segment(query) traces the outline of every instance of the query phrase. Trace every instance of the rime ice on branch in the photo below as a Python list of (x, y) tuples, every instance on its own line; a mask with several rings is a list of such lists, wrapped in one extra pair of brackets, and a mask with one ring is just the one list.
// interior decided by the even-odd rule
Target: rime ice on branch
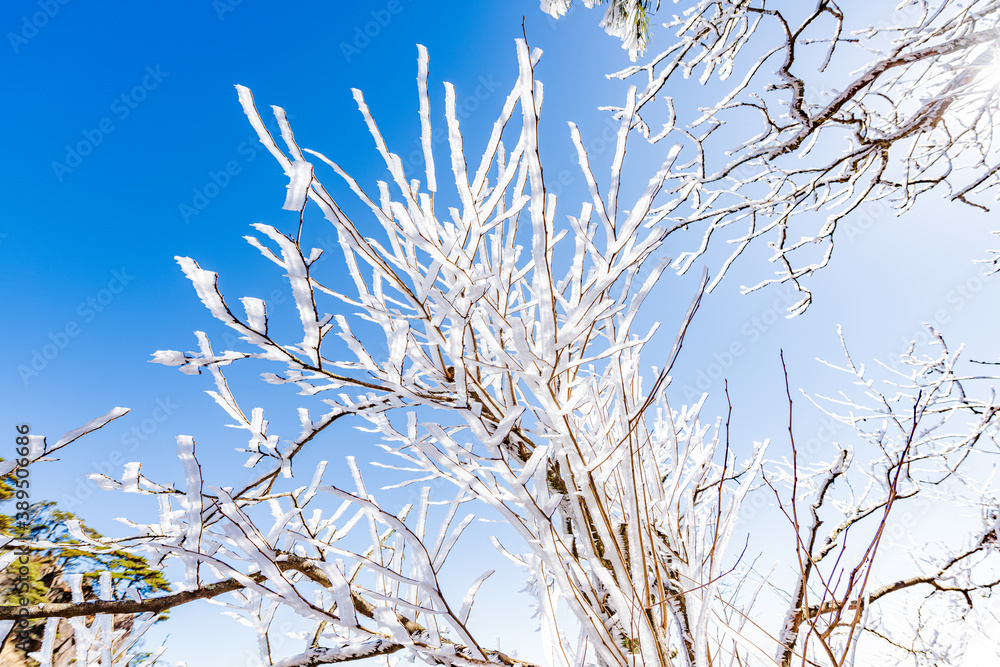
[[(222, 297), (217, 275), (185, 257), (177, 260), (211, 314), (239, 334), (249, 351), (215, 351), (207, 335), (197, 331), (198, 351), (157, 351), (153, 360), (195, 375), (207, 370), (216, 387), (210, 393), (236, 428), (247, 432), (248, 483), (228, 487), (204, 477), (193, 437), (177, 437), (183, 485), (154, 482), (130, 462), (120, 480), (100, 478), (104, 488), (158, 496), (161, 512), (153, 523), (128, 522), (135, 536), (105, 543), (91, 539), (81, 549), (132, 548), (185, 567), (177, 593), (141, 600), (77, 601), (56, 609), (31, 609), (32, 617), (151, 613), (209, 598), (254, 628), (265, 665), (320, 665), (376, 656), (415, 656), (432, 665), (521, 664), (475, 635), (476, 595), (493, 572), (478, 574), (457, 596), (445, 585), (449, 556), (476, 517), (504, 521), (517, 538), (492, 545), (525, 571), (546, 650), (545, 665), (855, 665), (855, 652), (892, 653), (922, 665), (960, 664), (961, 655), (941, 648), (939, 626), (925, 628), (918, 590), (948, 613), (974, 613), (998, 583), (989, 574), (997, 543), (995, 506), (963, 547), (926, 551), (913, 576), (877, 580), (876, 561), (902, 507), (924, 497), (968, 508), (962, 488), (986, 503), (975, 469), (996, 429), (997, 404), (976, 387), (984, 379), (959, 372), (959, 356), (938, 339), (934, 356), (908, 353), (891, 389), (881, 393), (863, 367), (846, 362), (865, 398), (842, 397), (849, 413), (838, 417), (855, 430), (865, 452), (836, 447), (831, 462), (800, 461), (788, 407), (792, 459), (764, 462), (767, 443), (730, 445), (729, 419), (701, 420), (701, 405), (675, 407), (668, 402), (671, 372), (709, 281), (707, 272), (689, 308), (669, 322), (678, 332), (669, 351), (655, 349), (652, 373), (639, 358), (653, 331), (632, 331), (643, 302), (670, 264), (656, 260), (681, 206), (693, 199), (707, 213), (718, 210), (704, 180), (675, 165), (680, 147), (672, 147), (635, 201), (620, 203), (628, 143), (649, 93), (628, 92), (609, 179), (594, 174), (580, 128), (569, 128), (588, 193), (566, 216), (546, 187), (538, 136), (542, 90), (533, 73), (540, 54), (517, 42), (518, 76), (479, 158), (469, 164), (456, 110), (456, 90), (446, 83), (444, 104), (453, 192), (445, 193), (433, 153), (427, 51), (420, 47), (417, 78), (424, 171), (422, 184), (388, 148), (360, 91), (353, 93), (389, 175), (372, 196), (331, 158), (299, 146), (282, 109), (274, 108), (284, 148), (267, 130), (249, 90), (239, 86), (239, 99), (254, 128), (289, 180), (283, 207), (298, 214), (295, 235), (258, 223), (247, 240), (289, 280), (301, 333), (281, 341), (260, 298), (244, 297), (238, 310)], [(328, 482), (326, 461), (302, 474), (300, 453), (330, 445), (327, 428), (345, 416), (363, 419), (408, 485), (435, 481), (411, 504), (396, 509), (368, 485), (354, 456), (347, 458), (348, 486)], [(298, 389), (300, 433), (287, 440), (272, 431), (262, 408), (243, 410), (222, 371), (249, 358), (266, 363), (265, 381)], [(745, 528), (744, 502), (751, 493), (775, 501), (788, 519), (783, 565), (773, 577), (762, 573), (733, 536)], [(316, 206), (335, 228), (349, 279), (333, 285), (320, 272), (320, 251), (302, 245), (306, 206)], [(278, 611), (310, 625), (291, 657), (273, 655)], [(890, 600), (898, 600), (914, 624), (902, 639), (882, 618)], [(355, 222), (335, 194), (346, 189), (364, 205), (366, 223)], [(328, 188), (318, 179), (330, 170), (344, 184)]]
[[(646, 63), (620, 71), (614, 77), (644, 80), (634, 112), (608, 106), (618, 116), (634, 113), (644, 119), (637, 124), (650, 140), (685, 145), (676, 191), (689, 201), (668, 216), (671, 231), (700, 229), (702, 243), (678, 256), (672, 268), (684, 273), (708, 250), (712, 237), (725, 233), (734, 250), (708, 290), (718, 284), (729, 265), (756, 239), (768, 239), (776, 275), (746, 289), (753, 290), (775, 282), (791, 282), (804, 296), (791, 312), (802, 312), (812, 301), (804, 279), (830, 262), (837, 231), (852, 223), (851, 214), (873, 204), (903, 213), (930, 192), (986, 211), (1000, 191), (1000, 149), (995, 132), (1000, 108), (1000, 2), (943, 0), (841, 6), (835, 2), (696, 0), (656, 32), (669, 45)], [(714, 103), (691, 104), (690, 95), (673, 97), (682, 77), (721, 88)]]

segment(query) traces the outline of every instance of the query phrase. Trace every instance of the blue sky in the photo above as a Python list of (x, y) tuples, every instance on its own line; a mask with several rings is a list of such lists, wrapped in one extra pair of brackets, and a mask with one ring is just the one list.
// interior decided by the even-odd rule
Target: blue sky
[[(192, 433), (205, 448), (205, 468), (235, 484), (242, 478), (241, 436), (221, 427), (223, 415), (204, 393), (209, 381), (146, 362), (156, 349), (193, 349), (195, 328), (223, 337), (172, 258), (186, 254), (221, 275), (224, 294), (273, 296), (272, 317), (294, 316), (283, 282), (240, 237), (260, 221), (286, 229), (295, 221), (281, 210), (286, 179), (255, 139), (238, 103), (234, 83), (251, 87), (259, 106), (283, 105), (300, 142), (336, 159), (361, 182), (371, 185), (382, 171), (349, 88), (361, 88), (391, 147), (405, 155), (418, 136), (415, 43), (430, 51), (432, 110), (442, 119), (443, 80), (452, 81), (467, 104), (467, 143), (486, 135), (517, 72), (514, 45), (524, 26), (530, 43), (546, 50), (536, 76), (546, 84), (543, 136), (555, 160), (572, 166), (565, 120), (576, 120), (586, 136), (599, 137), (607, 122), (596, 106), (623, 100), (624, 85), (601, 76), (630, 64), (620, 46), (597, 26), (599, 13), (580, 9), (558, 23), (538, 11), (537, 0), (490, 2), (399, 0), (347, 3), (293, 2), (99, 3), (10, 0), (0, 10), (4, 38), (1, 75), (8, 102), (0, 108), (7, 157), (0, 166), (5, 190), (0, 227), (0, 290), (4, 302), (2, 403), (3, 429), (23, 422), (52, 438), (120, 404), (132, 408), (132, 414), (66, 450), (59, 462), (36, 467), (32, 475), (34, 499), (54, 499), (106, 532), (118, 531), (112, 519), (126, 513), (119, 496), (94, 491), (84, 476), (92, 471), (119, 474), (122, 461), (143, 460), (143, 473), (166, 481), (179, 476), (174, 435)], [(832, 265), (814, 280), (816, 306), (796, 320), (784, 320), (789, 291), (778, 287), (742, 298), (737, 289), (771, 274), (763, 252), (754, 252), (706, 302), (675, 375), (677, 395), (708, 389), (719, 411), (722, 374), (729, 379), (742, 438), (781, 437), (784, 397), (777, 350), (784, 347), (796, 384), (818, 391), (831, 376), (812, 359), (837, 356), (836, 323), (841, 323), (860, 358), (889, 358), (930, 319), (956, 340), (969, 340), (973, 358), (996, 358), (997, 285), (971, 264), (989, 246), (996, 217), (935, 203), (899, 219), (877, 212), (875, 224), (854, 220), (857, 235), (839, 245)], [(697, 275), (665, 279), (648, 311), (670, 333), (693, 292)], [(247, 376), (238, 376), (248, 404), (294, 406), (292, 398)], [(209, 641), (212, 631), (197, 615), (178, 614), (175, 634), (187, 648)], [(174, 648), (170, 657), (194, 665), (218, 664), (207, 654)], [(339, 436), (361, 448), (361, 437), (345, 426)], [(804, 429), (818, 429), (819, 417), (803, 415)], [(331, 458), (361, 452), (342, 447)]]
[[(2, 290), (9, 312), (17, 315), (2, 332), (11, 354), (5, 366), (4, 404), (9, 420), (29, 422), (52, 436), (124, 402), (139, 420), (166, 412), (157, 400), (170, 405), (171, 430), (216, 416), (196, 390), (204, 387), (172, 370), (144, 363), (155, 349), (190, 349), (196, 327), (211, 332), (213, 326), (173, 258), (187, 254), (231, 280), (234, 291), (260, 289), (265, 296), (284, 286), (279, 275), (259, 271), (255, 252), (241, 240), (253, 222), (287, 225), (281, 171), (259, 145), (237, 101), (234, 83), (251, 87), (260, 107), (283, 105), (303, 142), (337, 158), (363, 182), (380, 174), (370, 159), (373, 145), (351, 96), (350, 87), (362, 88), (391, 145), (409, 147), (416, 137), (416, 43), (425, 43), (431, 54), (431, 83), (441, 110), (442, 79), (454, 82), (461, 97), (492, 91), (466, 118), (482, 135), (516, 75), (513, 40), (521, 35), (522, 14), (533, 43), (552, 50), (548, 111), (567, 117), (578, 82), (568, 73), (614, 60), (627, 63), (620, 49), (595, 26), (596, 16), (587, 16), (578, 33), (565, 32), (531, 3), (470, 3), (403, 1), (339, 6), (306, 2), (282, 9), (246, 2), (233, 6), (207, 2), (184, 8), (128, 3), (53, 5), (46, 23), (36, 17), (42, 5), (22, 2), (5, 7), (6, 47), (3, 76), (12, 101), (0, 111), (10, 129), (3, 181), (9, 185), (1, 231)], [(597, 117), (596, 95), (584, 114)]]
[[(96, 471), (117, 476), (124, 461), (143, 460), (143, 473), (165, 481), (177, 477), (175, 435), (183, 433), (197, 437), (202, 462), (219, 483), (239, 483), (248, 473), (235, 449), (245, 440), (222, 426), (225, 417), (203, 392), (210, 383), (146, 361), (156, 349), (193, 349), (195, 328), (209, 332), (222, 350), (225, 330), (211, 320), (173, 259), (187, 254), (221, 275), (232, 296), (255, 293), (268, 298), (272, 318), (294, 314), (284, 283), (241, 238), (255, 221), (287, 226), (292, 220), (281, 208), (285, 184), (279, 167), (257, 142), (236, 98), (235, 83), (251, 87), (261, 108), (282, 104), (303, 141), (340, 161), (364, 183), (381, 176), (364, 123), (349, 89), (362, 88), (390, 143), (401, 152), (417, 137), (416, 43), (427, 45), (431, 56), (431, 91), (441, 119), (444, 79), (454, 82), (465, 105), (471, 136), (485, 134), (517, 74), (514, 39), (522, 35), (522, 15), (532, 44), (546, 49), (547, 114), (598, 119), (598, 80), (583, 114), (570, 115), (580, 88), (574, 72), (627, 62), (621, 49), (596, 26), (597, 16), (583, 11), (556, 25), (531, 2), (478, 3), (407, 0), (365, 3), (193, 3), (180, 7), (162, 4), (54, 2), (5, 3), (0, 23), (4, 33), (2, 78), (10, 100), (0, 111), (9, 132), (2, 180), (8, 185), (0, 227), (0, 288), (8, 314), (1, 336), (7, 350), (1, 394), (5, 424), (26, 423), (53, 442), (61, 433), (119, 405), (133, 409), (129, 416), (66, 450), (58, 463), (36, 466), (32, 476), (33, 500), (53, 499), (107, 534), (122, 534), (116, 516), (155, 519), (155, 507), (131, 495), (127, 511), (120, 496), (97, 491), (85, 476)], [(169, 658), (195, 665), (237, 664), (218, 639), (219, 628), (236, 633), (240, 627), (204, 604), (200, 609), (178, 610), (153, 639), (172, 632)], [(292, 406), (247, 376), (242, 386), (247, 403)], [(336, 461), (355, 450), (346, 447), (321, 456)], [(349, 444), (362, 442), (351, 428), (340, 429)]]

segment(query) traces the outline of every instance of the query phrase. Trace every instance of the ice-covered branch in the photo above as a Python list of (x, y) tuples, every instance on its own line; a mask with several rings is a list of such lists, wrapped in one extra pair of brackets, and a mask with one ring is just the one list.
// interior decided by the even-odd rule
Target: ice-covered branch
[[(775, 282), (791, 282), (804, 296), (790, 311), (797, 314), (809, 306), (812, 297), (803, 279), (826, 265), (833, 255), (835, 238), (852, 237), (851, 223), (858, 217), (904, 212), (930, 191), (988, 211), (986, 198), (997, 193), (1000, 153), (994, 128), (1000, 101), (995, 74), (1000, 33), (1000, 5), (995, 0), (914, 2), (864, 12), (827, 0), (811, 4), (698, 0), (668, 24), (664, 51), (646, 63), (614, 74), (622, 78), (646, 75), (636, 108), (640, 129), (655, 141), (682, 142), (686, 161), (676, 170), (673, 190), (687, 201), (665, 218), (671, 232), (700, 229), (701, 243), (677, 257), (673, 268), (684, 273), (726, 232), (734, 249), (712, 287), (753, 241), (766, 239), (774, 250), (770, 260), (778, 265), (775, 275), (745, 289), (753, 290)], [(695, 107), (672, 95), (672, 85), (697, 73), (699, 84), (735, 82), (718, 94), (717, 101)], [(660, 114), (667, 116), (661, 132), (652, 131)], [(608, 107), (618, 116), (626, 114), (626, 107)]]

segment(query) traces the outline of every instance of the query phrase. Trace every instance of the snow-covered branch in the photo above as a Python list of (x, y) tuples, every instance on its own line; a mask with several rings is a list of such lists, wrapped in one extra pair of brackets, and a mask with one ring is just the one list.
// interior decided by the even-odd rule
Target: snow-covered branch
[[(727, 233), (734, 250), (709, 289), (716, 285), (732, 262), (756, 239), (767, 239), (774, 252), (769, 260), (779, 265), (774, 276), (745, 289), (754, 290), (775, 282), (791, 282), (804, 296), (790, 311), (798, 314), (812, 302), (804, 279), (827, 264), (832, 257), (835, 239), (852, 233), (841, 229), (869, 207), (903, 212), (930, 191), (988, 211), (988, 195), (997, 193), (1000, 153), (995, 134), (1000, 85), (996, 76), (1000, 39), (1000, 5), (995, 0), (918, 2), (845, 9), (831, 0), (812, 3), (696, 0), (659, 31), (667, 45), (657, 57), (613, 75), (625, 79), (646, 75), (637, 102), (640, 129), (652, 140), (685, 145), (674, 191), (687, 200), (665, 218), (672, 231), (702, 229), (701, 244), (679, 255), (672, 268), (687, 272), (719, 233)], [(724, 86), (714, 103), (693, 108), (671, 92), (681, 77), (696, 77), (705, 88)], [(608, 107), (619, 117), (627, 113), (624, 107)]]

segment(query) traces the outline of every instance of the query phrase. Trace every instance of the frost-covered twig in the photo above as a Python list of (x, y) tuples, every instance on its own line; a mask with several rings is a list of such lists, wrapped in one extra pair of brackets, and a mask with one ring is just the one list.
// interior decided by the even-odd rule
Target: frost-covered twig
[[(1000, 101), (1000, 81), (996, 76), (1000, 39), (1000, 2), (943, 0), (843, 7), (831, 0), (816, 3), (694, 0), (659, 33), (667, 44), (655, 58), (612, 75), (621, 78), (641, 77), (644, 83), (636, 104), (637, 126), (653, 141), (680, 142), (686, 147), (673, 190), (687, 201), (663, 216), (671, 232), (700, 229), (701, 243), (678, 256), (673, 268), (684, 273), (723, 235), (734, 248), (709, 290), (719, 282), (730, 264), (755, 240), (768, 240), (776, 275), (749, 287), (748, 292), (776, 282), (791, 282), (804, 296), (789, 311), (799, 313), (812, 302), (804, 279), (831, 261), (835, 240), (857, 236), (854, 219), (906, 211), (930, 191), (987, 211), (989, 196), (997, 193), (1000, 156), (995, 130)], [(682, 78), (696, 77), (702, 85), (723, 86), (715, 102), (694, 107), (673, 90)], [(629, 112), (622, 106), (611, 106), (617, 118)]]

